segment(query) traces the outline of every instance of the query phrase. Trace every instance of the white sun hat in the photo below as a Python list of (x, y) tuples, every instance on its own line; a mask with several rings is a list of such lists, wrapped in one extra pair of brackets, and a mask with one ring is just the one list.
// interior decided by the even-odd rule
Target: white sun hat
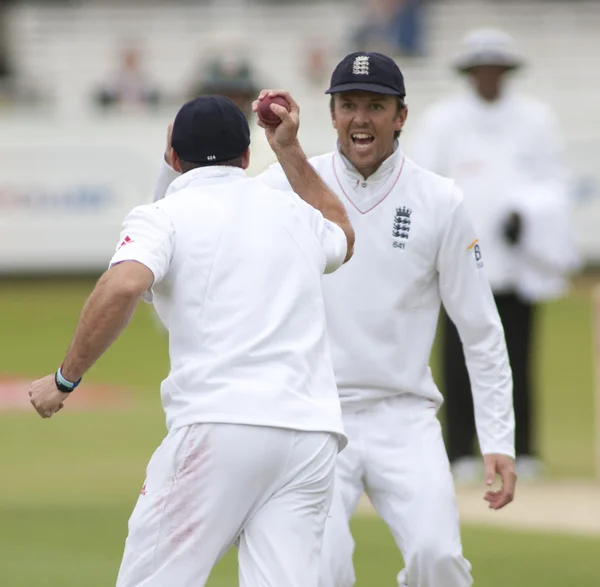
[(525, 63), (521, 54), (517, 51), (514, 39), (508, 34), (501, 30), (485, 28), (470, 31), (463, 39), (460, 52), (453, 62), (453, 66), (460, 72), (466, 72), (474, 67), (487, 65), (500, 66), (511, 70), (522, 67)]

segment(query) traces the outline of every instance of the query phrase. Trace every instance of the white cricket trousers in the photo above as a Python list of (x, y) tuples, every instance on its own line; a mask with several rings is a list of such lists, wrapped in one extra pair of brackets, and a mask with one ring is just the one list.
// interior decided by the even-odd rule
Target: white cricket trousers
[(213, 567), (231, 545), (238, 542), (239, 582), (241, 587), (317, 587), (320, 555), (326, 517), (332, 499), (335, 461), (338, 450), (338, 440), (333, 434), (253, 426), (225, 424), (196, 424), (178, 429), (168, 434), (150, 460), (145, 483), (129, 523), (129, 531), (116, 587), (203, 587)]
[(407, 394), (377, 401), (366, 408), (355, 412), (344, 411), (344, 426), (350, 443), (337, 457), (334, 496), (324, 538), (319, 585), (323, 587), (352, 587), (355, 581), (352, 560), (354, 546), (348, 523), (364, 489), (378, 513), (388, 525), (406, 563), (405, 569), (398, 575), (399, 587), (468, 587), (472, 585), (471, 566), (463, 556), (454, 486), (435, 405), (427, 399)]

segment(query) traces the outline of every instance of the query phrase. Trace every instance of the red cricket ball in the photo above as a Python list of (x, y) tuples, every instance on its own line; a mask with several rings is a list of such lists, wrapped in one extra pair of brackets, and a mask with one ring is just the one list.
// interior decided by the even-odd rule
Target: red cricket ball
[(264, 124), (276, 126), (282, 121), (271, 109), (270, 106), (273, 103), (284, 107), (289, 111), (290, 107), (287, 101), (283, 97), (279, 96), (271, 97), (268, 96), (259, 101), (257, 112), (258, 117)]

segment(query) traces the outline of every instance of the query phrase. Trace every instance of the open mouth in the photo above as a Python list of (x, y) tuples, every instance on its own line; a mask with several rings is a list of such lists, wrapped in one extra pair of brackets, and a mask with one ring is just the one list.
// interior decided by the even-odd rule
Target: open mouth
[(366, 148), (370, 146), (374, 142), (375, 138), (372, 134), (368, 133), (361, 132), (359, 133), (351, 133), (351, 139), (354, 145), (359, 148)]

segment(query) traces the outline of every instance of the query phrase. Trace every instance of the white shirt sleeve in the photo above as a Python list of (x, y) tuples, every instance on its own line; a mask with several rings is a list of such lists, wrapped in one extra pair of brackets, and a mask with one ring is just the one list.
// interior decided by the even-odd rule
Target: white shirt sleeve
[(341, 228), (336, 224), (322, 217), (322, 223), (319, 227), (317, 235), (323, 247), (325, 253), (326, 263), (324, 271), (325, 274), (331, 273), (337, 270), (344, 263), (347, 253), (347, 237)]
[(334, 272), (343, 264), (347, 254), (347, 238), (343, 230), (336, 224), (324, 218), (321, 212), (311, 206), (303, 200), (296, 194), (294, 194), (297, 200), (301, 210), (309, 222), (310, 226), (322, 248), (324, 255), (325, 263), (323, 272), (326, 274)]
[(159, 169), (159, 172), (155, 186), (154, 193), (153, 202), (163, 199), (165, 196), (169, 186), (180, 174), (170, 167), (166, 162), (163, 155), (161, 159), (161, 165)]
[[(110, 262), (110, 266), (129, 260), (136, 261), (146, 266), (154, 275), (153, 286), (162, 281), (169, 269), (173, 253), (175, 230), (167, 214), (158, 205), (151, 204), (136, 207), (126, 216), (117, 249)], [(143, 296), (145, 301), (152, 302), (152, 295), (150, 291)]]
[(476, 424), (480, 447), (483, 454), (499, 453), (515, 457), (514, 434), (515, 427), (512, 394), (512, 376), (503, 329), (490, 287), (483, 268), (484, 258), (475, 231), (462, 203), (462, 194), (458, 193), (458, 202), (454, 206), (440, 246), (437, 262), (441, 298), (449, 316), (457, 327), (463, 346), (474, 400)]

